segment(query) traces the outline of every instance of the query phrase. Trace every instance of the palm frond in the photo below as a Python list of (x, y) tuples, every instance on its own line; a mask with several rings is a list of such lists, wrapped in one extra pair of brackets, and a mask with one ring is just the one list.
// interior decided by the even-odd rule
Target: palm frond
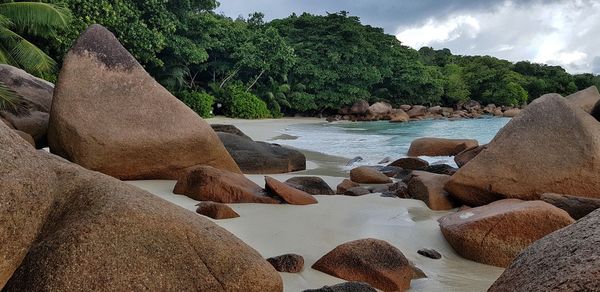
[(14, 23), (7, 17), (1, 14), (0, 15), (0, 27), (8, 27), (14, 25)]
[(0, 27), (0, 41), (7, 50), (14, 61), (17, 64), (26, 71), (35, 74), (33, 75), (51, 71), (55, 67), (56, 63), (52, 58), (47, 55), (40, 49), (14, 32), (6, 28)]
[(12, 91), (1, 82), (0, 83), (0, 110), (7, 110), (14, 113), (20, 112), (21, 104), (19, 101), (20, 99), (16, 92)]
[(12, 27), (24, 30), (34, 35), (44, 35), (51, 34), (55, 29), (67, 27), (72, 17), (70, 11), (66, 8), (62, 6), (54, 4), (38, 2), (11, 2), (9, 3), (0, 4), (0, 15), (2, 15), (13, 23)]

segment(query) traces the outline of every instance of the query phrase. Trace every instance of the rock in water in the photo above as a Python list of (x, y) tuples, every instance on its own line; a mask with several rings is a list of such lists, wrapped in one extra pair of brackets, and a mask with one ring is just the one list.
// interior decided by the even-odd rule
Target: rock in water
[(403, 291), (409, 288), (414, 271), (409, 262), (405, 257), (400, 250), (386, 242), (381, 240), (368, 238), (348, 242), (338, 246), (318, 260), (312, 267), (312, 268), (345, 280), (366, 282), (376, 288), (386, 291)]
[(278, 256), (269, 258), (267, 260), (278, 272), (297, 273), (301, 272), (304, 266), (304, 259), (301, 255), (295, 254), (286, 254)]
[(35, 150), (5, 126), (0, 123), (0, 162), (2, 166), (0, 173), (0, 242), (4, 243), (0, 247), (0, 290), (7, 291), (134, 291), (141, 290), (164, 291), (282, 291), (282, 280), (275, 270), (255, 251), (233, 235), (210, 221), (161, 199), (147, 192), (97, 172), (90, 171), (45, 152)]
[(26, 133), (30, 135), (34, 138), (37, 148), (45, 147), (47, 143), (46, 138), (50, 110), (54, 86), (53, 84), (33, 76), (22, 70), (12, 66), (4, 64), (0, 64), (0, 82), (8, 88), (20, 96), (23, 108), (14, 113), (9, 111), (0, 111), (0, 117), (10, 124), (9, 126)]
[(206, 201), (201, 203), (197, 204), (198, 208), (196, 210), (197, 213), (217, 220), (222, 219), (228, 219), (240, 217), (238, 213), (234, 211), (231, 207), (227, 206), (226, 204)]
[(591, 116), (559, 95), (550, 93), (533, 101), (521, 115), (511, 120), (496, 136), (483, 151), (456, 172), (445, 187), (452, 195), (470, 206), (479, 206), (504, 198), (515, 198), (527, 200), (539, 199), (541, 194), (549, 192), (596, 198), (600, 198), (600, 124)]
[(507, 199), (492, 203), (488, 205), (469, 209), (448, 215), (439, 219), (440, 226), (442, 233), (451, 246), (462, 256), (477, 262), (506, 268), (518, 253), (537, 240), (549, 234), (574, 222), (572, 218), (564, 211), (542, 201), (523, 201), (515, 199)]
[(595, 86), (590, 86), (590, 87), (572, 94), (566, 97), (565, 98), (573, 103), (578, 106), (586, 112), (588, 113), (592, 113), (592, 111), (597, 102), (600, 101), (600, 94)]
[(478, 146), (477, 140), (467, 139), (456, 139), (434, 138), (420, 138), (413, 141), (410, 145), (407, 156), (453, 156), (467, 149)]
[(152, 78), (126, 49), (119, 42), (114, 35), (100, 25), (92, 25), (82, 34), (66, 56), (55, 89), (48, 132), (48, 138), (51, 151), (86, 168), (104, 173), (120, 179), (178, 179), (187, 167), (204, 164), (239, 173), (239, 169), (209, 125), (183, 103), (178, 100)]
[(600, 210), (597, 210), (573, 224), (555, 232), (537, 241), (520, 253), (488, 291), (492, 292), (515, 291), (520, 292), (531, 291), (535, 292), (550, 291), (600, 291), (600, 227)]
[(198, 166), (187, 169), (185, 174), (178, 180), (172, 193), (185, 195), (195, 200), (206, 201), (211, 201), (221, 203), (277, 203), (279, 202), (267, 196), (264, 190), (259, 186), (245, 177), (244, 175), (223, 170), (218, 169), (210, 166)]
[(278, 144), (273, 144), (264, 142), (256, 141), (234, 134), (219, 132), (217, 135), (229, 153), (245, 174), (271, 174), (292, 172), (306, 169), (306, 157), (299, 151), (287, 148)]
[(315, 204), (319, 202), (310, 194), (292, 187), (273, 178), (266, 175), (265, 180), (266, 190), (270, 192), (271, 194), (276, 195), (283, 199), (286, 203), (294, 205), (304, 205)]

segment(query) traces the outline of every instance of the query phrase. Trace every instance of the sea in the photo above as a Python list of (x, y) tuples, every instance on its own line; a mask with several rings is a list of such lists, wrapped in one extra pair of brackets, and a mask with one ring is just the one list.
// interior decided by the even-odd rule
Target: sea
[[(509, 122), (510, 118), (484, 116), (478, 119), (444, 120), (446, 119), (412, 121), (404, 123), (391, 123), (387, 121), (361, 122), (354, 122), (344, 121), (328, 123), (308, 124), (300, 124), (288, 126), (282, 133), (271, 142), (292, 147), (348, 159), (348, 166), (386, 164), (381, 162), (387, 158), (393, 160), (405, 157), (412, 141), (418, 138), (425, 137), (453, 138), (462, 139), (477, 139), (481, 145), (490, 142), (499, 130)], [(453, 157), (421, 157), (433, 164), (443, 163), (455, 166)]]

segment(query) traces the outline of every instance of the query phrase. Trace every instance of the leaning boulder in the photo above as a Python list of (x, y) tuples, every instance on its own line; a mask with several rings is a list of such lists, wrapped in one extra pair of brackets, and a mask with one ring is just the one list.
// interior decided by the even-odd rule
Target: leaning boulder
[(600, 94), (595, 86), (590, 86), (590, 87), (572, 94), (566, 97), (565, 98), (571, 102), (578, 106), (586, 112), (588, 113), (592, 113), (592, 111), (597, 102), (600, 101)]
[(456, 172), (446, 186), (446, 190), (469, 206), (483, 205), (504, 198), (515, 198), (527, 200), (538, 200), (541, 194), (549, 192), (567, 194), (585, 197), (600, 198), (600, 124), (591, 116), (575, 105), (556, 94), (549, 94), (533, 101), (521, 115), (511, 120), (496, 136), (483, 151)]
[(201, 118), (153, 79), (135, 59), (119, 42), (113, 34), (100, 25), (91, 25), (79, 38), (65, 57), (53, 97), (48, 133), (48, 141), (52, 152), (86, 168), (104, 173), (120, 179), (177, 179), (189, 167), (200, 164), (204, 164), (235, 172), (241, 172), (209, 125)]
[(187, 169), (185, 174), (180, 177), (174, 188), (173, 193), (185, 195), (195, 200), (204, 201), (211, 201), (221, 203), (278, 203), (277, 201), (267, 196), (265, 191), (259, 186), (245, 177), (244, 175), (223, 170), (218, 169), (210, 166), (198, 166)]
[(573, 224), (555, 232), (535, 242), (518, 255), (510, 265), (496, 281), (488, 291), (492, 292), (513, 291), (521, 292), (530, 291), (540, 292), (545, 291), (600, 291), (600, 285), (600, 223), (600, 211), (595, 211)]
[(184, 291), (283, 291), (281, 277), (257, 252), (230, 233), (208, 220), (135, 187), (97, 172), (90, 171), (43, 151), (36, 151), (6, 127), (0, 123), (0, 160), (2, 167), (0, 174), (0, 242), (5, 243), (0, 248), (0, 291), (120, 291), (125, 290)]
[(219, 132), (217, 135), (229, 153), (241, 169), (243, 173), (250, 174), (272, 174), (292, 172), (306, 169), (306, 157), (301, 152), (276, 144), (256, 141), (234, 134)]
[(318, 260), (311, 268), (348, 281), (356, 281), (365, 282), (376, 288), (386, 291), (403, 291), (410, 288), (410, 283), (414, 275), (414, 271), (409, 262), (400, 250), (385, 241), (370, 238), (348, 242), (338, 246)]
[(457, 139), (435, 138), (420, 138), (413, 141), (410, 146), (407, 155), (412, 157), (419, 156), (453, 156), (467, 149), (478, 146), (478, 141), (471, 139)]
[(440, 227), (443, 235), (456, 252), (466, 258), (481, 263), (503, 267), (508, 266), (515, 256), (525, 248), (537, 240), (554, 231), (569, 225), (575, 221), (566, 212), (542, 201), (523, 201), (515, 199), (507, 199), (492, 203), (488, 205), (464, 210), (446, 216), (439, 219)]
[(273, 178), (266, 175), (265, 180), (265, 187), (268, 192), (279, 197), (284, 201), (289, 204), (296, 205), (304, 205), (315, 204), (319, 202), (310, 194), (300, 190), (292, 187)]
[(581, 197), (566, 195), (549, 193), (541, 194), (541, 200), (546, 202), (566, 211), (572, 217), (577, 220), (600, 208), (600, 199), (596, 199)]
[(17, 94), (20, 98), (19, 103), (20, 103), (18, 111), (0, 111), (0, 118), (6, 121), (12, 127), (33, 136), (38, 149), (47, 145), (46, 136), (48, 127), (49, 115), (54, 88), (53, 84), (44, 80), (31, 75), (25, 71), (9, 65), (4, 64), (0, 64), (0, 82), (10, 90)]
[(444, 186), (450, 178), (450, 175), (437, 174), (421, 171), (413, 171), (412, 177), (408, 183), (408, 193), (410, 194), (411, 198), (423, 201), (431, 210), (448, 210), (457, 207), (457, 205), (444, 189)]

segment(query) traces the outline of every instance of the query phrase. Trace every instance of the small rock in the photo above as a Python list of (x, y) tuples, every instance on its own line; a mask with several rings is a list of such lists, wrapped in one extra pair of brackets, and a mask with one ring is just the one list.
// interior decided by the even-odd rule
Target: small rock
[(363, 166), (364, 167), (359, 167), (355, 168), (350, 171), (350, 179), (355, 182), (360, 183), (369, 183), (373, 184), (382, 183), (390, 183), (392, 182), (390, 178), (384, 174), (372, 168)]
[(319, 202), (310, 194), (292, 187), (273, 178), (265, 175), (265, 183), (267, 191), (282, 198), (286, 203), (294, 205), (304, 205), (315, 204)]
[(354, 187), (358, 187), (361, 185), (348, 179), (345, 179), (337, 186), (336, 191), (337, 194), (343, 194), (348, 190)]
[(414, 157), (409, 157), (405, 158), (401, 158), (397, 160), (396, 160), (388, 165), (389, 166), (402, 167), (400, 168), (411, 170), (424, 170), (429, 166), (428, 162), (422, 159)]
[(346, 163), (346, 166), (349, 166), (354, 164), (363, 160), (363, 158), (359, 156), (356, 157), (350, 160)]
[(418, 249), (418, 254), (419, 254), (432, 259), (439, 259), (442, 257), (440, 253), (433, 249), (420, 249), (419, 251)]
[(408, 187), (406, 183), (400, 181), (392, 184), (388, 187), (388, 191), (382, 193), (382, 196), (387, 197), (409, 198), (410, 198), (409, 192), (408, 191)]
[(390, 162), (391, 160), (391, 158), (390, 157), (387, 157), (383, 158), (380, 162), (379, 160), (378, 164), (385, 164)]
[(312, 195), (335, 195), (335, 193), (327, 183), (322, 178), (315, 176), (303, 176), (301, 177), (293, 177), (285, 181), (285, 183), (295, 188), (303, 191), (308, 193)]
[(197, 213), (214, 219), (227, 219), (240, 217), (241, 216), (228, 206), (226, 204), (206, 201), (201, 203), (197, 204), (198, 208), (196, 210)]
[(267, 260), (278, 272), (297, 273), (301, 272), (304, 266), (304, 259), (301, 255), (295, 254), (286, 254), (278, 256), (269, 258)]
[(369, 190), (364, 187), (359, 186), (357, 187), (353, 187), (349, 189), (344, 192), (344, 195), (349, 196), (359, 196), (366, 195), (371, 193)]
[(321, 288), (317, 289), (311, 289), (305, 290), (302, 292), (378, 292), (372, 286), (366, 283), (362, 282), (346, 282), (330, 286), (325, 286)]
[(456, 173), (457, 169), (449, 165), (445, 164), (435, 164), (428, 166), (424, 171), (437, 174), (450, 175), (450, 176)]

